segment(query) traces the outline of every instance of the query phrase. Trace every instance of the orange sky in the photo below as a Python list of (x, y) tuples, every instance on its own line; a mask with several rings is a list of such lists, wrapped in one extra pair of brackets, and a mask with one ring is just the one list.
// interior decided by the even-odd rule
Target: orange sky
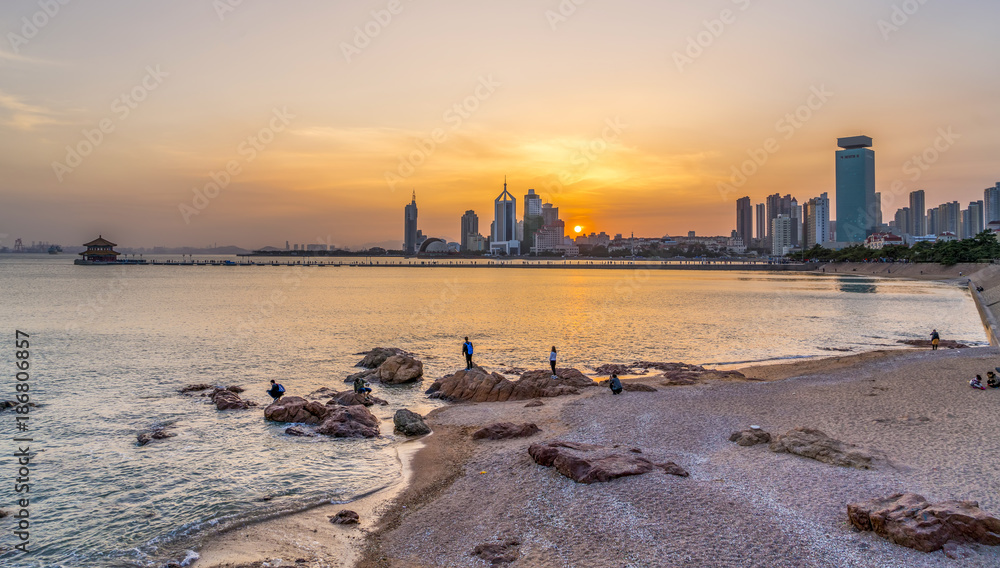
[[(557, 206), (568, 226), (649, 236), (686, 233), (727, 234), (734, 228), (735, 198), (788, 192), (802, 201), (834, 188), (833, 159), (837, 137), (864, 133), (875, 138), (877, 181), (889, 220), (911, 189), (926, 189), (928, 208), (944, 201), (982, 199), (982, 189), (999, 181), (1000, 69), (999, 4), (983, 2), (914, 2), (747, 0), (700, 2), (543, 2), (283, 1), (70, 2), (47, 15), (35, 0), (0, 4), (0, 131), (0, 244), (11, 246), (15, 237), (77, 245), (101, 233), (125, 246), (234, 244), (245, 247), (322, 242), (345, 246), (401, 243), (403, 207), (416, 190), (423, 232), (457, 241), (462, 212), (476, 210), (485, 235), (506, 174), (510, 191), (520, 198), (531, 187)], [(918, 177), (906, 162), (935, 144), (946, 148)], [(761, 163), (747, 180), (733, 183), (730, 175), (755, 153)], [(67, 145), (86, 156), (68, 155)]]

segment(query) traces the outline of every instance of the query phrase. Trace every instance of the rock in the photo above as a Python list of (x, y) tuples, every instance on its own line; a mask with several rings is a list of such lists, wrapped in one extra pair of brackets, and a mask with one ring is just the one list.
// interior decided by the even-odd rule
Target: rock
[(950, 541), (943, 546), (943, 552), (946, 557), (955, 560), (971, 557), (973, 553), (969, 548), (959, 545), (953, 541)]
[(200, 391), (211, 389), (212, 385), (201, 383), (203, 384), (190, 384), (178, 390), (179, 393), (184, 393)]
[(372, 414), (366, 407), (358, 405), (338, 406), (325, 407), (330, 409), (329, 413), (316, 429), (316, 433), (334, 437), (359, 437), (370, 438), (379, 436), (379, 419)]
[(769, 447), (771, 451), (778, 453), (791, 453), (829, 464), (860, 469), (871, 469), (872, 455), (856, 446), (833, 439), (818, 430), (800, 427), (789, 431), (772, 440)]
[(409, 353), (399, 348), (389, 347), (377, 347), (366, 353), (357, 353), (365, 357), (354, 366), (358, 367), (362, 367), (370, 369), (374, 369), (380, 366), (384, 361), (393, 356), (400, 355), (409, 356)]
[(393, 419), (395, 431), (400, 432), (408, 436), (416, 436), (429, 434), (431, 431), (419, 414), (406, 409), (401, 409), (396, 411)]
[(478, 440), (482, 439), (497, 440), (528, 437), (538, 433), (541, 431), (536, 424), (532, 423), (515, 424), (508, 422), (496, 423), (485, 427), (473, 433), (472, 438)]
[(351, 390), (339, 392), (335, 392), (325, 405), (329, 406), (331, 405), (350, 406), (355, 405), (372, 406), (376, 404), (383, 406), (387, 406), (389, 402), (374, 396), (369, 393), (367, 397), (363, 394), (357, 393)]
[(535, 399), (531, 401), (524, 405), (525, 408), (537, 407), (544, 406), (544, 403), (540, 400)]
[(0, 519), (7, 517), (9, 514), (8, 512), (4, 510), (0, 510)]
[(493, 566), (511, 563), (517, 560), (519, 556), (519, 551), (520, 541), (516, 539), (509, 539), (501, 543), (486, 543), (476, 546), (470, 555), (480, 558)]
[(701, 381), (710, 379), (719, 380), (749, 380), (742, 374), (735, 371), (718, 371), (706, 369), (701, 366), (682, 363), (645, 363), (663, 373), (655, 378), (662, 379), (661, 385), (666, 386), (688, 385), (697, 383)]
[(216, 388), (216, 390), (210, 395), (218, 410), (246, 409), (256, 404), (241, 399), (237, 393), (221, 388)]
[(137, 446), (143, 446), (155, 440), (160, 440), (176, 436), (176, 434), (166, 430), (168, 426), (156, 426), (148, 431), (139, 433), (137, 436)]
[(225, 390), (227, 390), (231, 392), (239, 394), (246, 391), (243, 387), (236, 385), (226, 386)]
[(414, 358), (400, 355), (395, 355), (385, 360), (377, 369), (378, 379), (385, 384), (402, 384), (415, 381), (423, 376), (423, 367), (422, 362)]
[[(931, 349), (932, 347), (931, 340), (927, 339), (912, 339), (908, 340), (897, 340), (898, 343), (915, 347)], [(944, 349), (963, 349), (968, 348), (968, 345), (957, 342), (953, 340), (940, 340), (939, 344), (939, 348)]]
[(648, 368), (636, 368), (632, 366), (624, 364), (605, 364), (595, 368), (595, 374), (601, 376), (610, 376), (611, 374), (626, 375), (644, 375), (648, 373)]
[(276, 422), (301, 423), (313, 425), (320, 424), (330, 412), (330, 408), (316, 401), (309, 401), (301, 397), (286, 396), (267, 406), (264, 410), (265, 419)]
[(284, 432), (285, 434), (293, 436), (304, 437), (314, 437), (316, 434), (310, 430), (305, 428), (301, 426), (289, 426)]
[[(635, 382), (628, 380), (621, 380), (623, 391), (632, 392), (657, 392), (657, 389), (651, 386), (641, 383)], [(610, 378), (609, 380), (605, 380), (598, 383), (603, 388), (609, 388)]]
[(581, 388), (596, 386), (595, 382), (575, 369), (557, 369), (558, 379), (551, 379), (551, 371), (543, 370), (527, 371), (514, 382), (497, 373), (489, 373), (480, 367), (468, 370), (462, 370), (435, 381), (427, 392), (433, 398), (439, 398), (451, 401), (493, 402), (524, 400), (545, 397), (579, 394)]
[(322, 387), (314, 391), (305, 396), (311, 399), (326, 398), (337, 396), (341, 392), (329, 387)]
[(669, 474), (684, 477), (689, 475), (683, 468), (672, 462), (658, 464), (636, 455), (620, 453), (613, 448), (595, 445), (561, 441), (555, 441), (547, 443), (538, 443), (530, 445), (528, 451), (536, 463), (545, 466), (554, 467), (563, 475), (579, 483), (605, 482), (620, 477), (645, 474), (659, 469)]
[[(15, 401), (0, 401), (0, 412), (12, 408), (22, 405)], [(37, 406), (34, 402), (29, 402), (24, 405), (30, 407), (35, 407)]]
[(360, 521), (360, 517), (357, 512), (349, 510), (341, 510), (335, 515), (329, 517), (331, 524), (358, 524)]
[(763, 430), (757, 429), (744, 429), (746, 430), (737, 431), (732, 433), (729, 438), (729, 442), (734, 442), (741, 446), (751, 446), (763, 443), (767, 443), (771, 441), (771, 435)]
[(500, 371), (501, 374), (508, 375), (515, 375), (519, 376), (528, 370), (518, 367), (511, 367)]
[(872, 531), (894, 543), (924, 552), (931, 552), (941, 549), (950, 542), (957, 544), (976, 543), (994, 546), (1000, 545), (1000, 520), (980, 510), (976, 501), (947, 501), (936, 504), (929, 503), (921, 495), (900, 493), (885, 498), (847, 505), (848, 518), (855, 527), (863, 531)]

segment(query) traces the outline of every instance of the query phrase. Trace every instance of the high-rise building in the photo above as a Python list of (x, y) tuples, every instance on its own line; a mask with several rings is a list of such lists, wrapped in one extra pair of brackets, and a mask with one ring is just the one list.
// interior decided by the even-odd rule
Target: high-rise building
[(795, 198), (790, 198), (790, 217), (792, 220), (792, 242), (793, 246), (798, 246), (803, 242), (802, 233), (803, 226), (802, 217), (802, 207), (800, 206)]
[(926, 227), (926, 218), (925, 213), (926, 207), (924, 190), (917, 190), (911, 192), (909, 196), (909, 211), (910, 217), (908, 225), (908, 233), (915, 236), (922, 236), (927, 234)]
[(960, 211), (959, 230), (958, 237), (961, 239), (965, 239), (970, 238), (969, 230), (971, 230), (970, 213), (968, 209), (965, 209)]
[(803, 210), (804, 220), (804, 232), (805, 248), (810, 248), (818, 244), (822, 246), (828, 241), (830, 217), (830, 206), (828, 193), (824, 192), (819, 197), (813, 198), (804, 204)]
[(984, 226), (993, 221), (1000, 221), (1000, 182), (998, 182), (995, 187), (986, 188), (984, 192)]
[(909, 207), (904, 207), (899, 209), (898, 209), (895, 215), (895, 225), (898, 235), (905, 237), (905, 235), (912, 234), (911, 231), (910, 223), (912, 219), (912, 215)]
[(981, 199), (980, 201), (970, 202), (969, 207), (970, 237), (974, 237), (984, 230), (985, 230), (984, 213), (984, 203)]
[(960, 232), (961, 207), (957, 201), (941, 204), (938, 208), (938, 235), (949, 232), (959, 236)]
[(503, 192), (495, 199), (494, 210), (495, 216), (491, 241), (491, 252), (502, 252), (506, 254), (519, 254), (520, 244), (517, 238), (516, 199), (507, 191), (507, 184), (505, 179)]
[(772, 222), (772, 229), (771, 233), (772, 237), (772, 256), (783, 256), (787, 254), (792, 247), (792, 230), (793, 220), (788, 216), (784, 214), (779, 214)]
[(748, 247), (752, 241), (753, 233), (753, 206), (749, 196), (736, 200), (736, 236), (743, 239), (743, 243)]
[(417, 218), (418, 212), (415, 200), (415, 190), (412, 196), (411, 203), (405, 206), (404, 211), (404, 247), (403, 245), (404, 254), (411, 255), (416, 254), (417, 238)]
[(540, 196), (536, 194), (534, 189), (529, 189), (527, 194), (524, 197), (523, 244), (522, 249), (529, 252), (534, 245), (535, 233), (543, 226), (542, 211), (542, 201)]
[(765, 203), (755, 205), (756, 219), (756, 248), (766, 248), (768, 228), (768, 224)]
[(881, 193), (876, 191), (874, 194), (874, 199), (875, 199), (873, 207), (875, 215), (874, 228), (877, 230), (879, 230), (883, 224), (882, 204)]
[(479, 220), (474, 210), (467, 210), (461, 219), (460, 248), (461, 252), (470, 252), (470, 238), (480, 235), (478, 225)]
[(843, 149), (836, 152), (836, 192), (837, 242), (858, 243), (863, 242), (874, 229), (876, 217), (874, 213), (875, 201), (875, 153), (871, 148), (873, 141), (869, 136), (861, 136), (838, 138), (838, 146)]
[(927, 218), (926, 235), (937, 235), (940, 231), (938, 214), (939, 212), (938, 208), (934, 208), (927, 211)]

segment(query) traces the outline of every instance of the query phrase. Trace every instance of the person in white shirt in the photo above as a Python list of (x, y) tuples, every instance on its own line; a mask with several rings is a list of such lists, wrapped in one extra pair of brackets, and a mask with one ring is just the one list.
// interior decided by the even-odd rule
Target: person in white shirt
[(557, 351), (555, 346), (553, 346), (550, 353), (549, 359), (552, 371), (552, 378), (554, 379), (558, 378), (556, 371)]

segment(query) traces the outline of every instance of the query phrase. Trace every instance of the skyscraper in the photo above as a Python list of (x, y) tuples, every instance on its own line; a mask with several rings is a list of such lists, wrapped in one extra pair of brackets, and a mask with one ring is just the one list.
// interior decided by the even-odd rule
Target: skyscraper
[(956, 236), (960, 236), (960, 229), (961, 209), (958, 201), (956, 201), (941, 204), (938, 208), (937, 223), (938, 221), (938, 234), (942, 234), (946, 232), (954, 233)]
[(800, 246), (802, 239), (802, 230), (803, 226), (802, 217), (802, 207), (798, 204), (797, 199), (791, 198), (790, 200), (789, 215), (792, 220), (791, 237), (793, 246)]
[(873, 231), (875, 219), (874, 209), (875, 203), (875, 154), (871, 147), (873, 142), (870, 137), (862, 135), (838, 139), (838, 146), (843, 149), (836, 152), (836, 180), (837, 242), (860, 243)]
[(873, 227), (877, 230), (879, 230), (883, 224), (882, 203), (882, 197), (880, 192), (874, 192), (874, 201), (873, 208), (875, 216), (874, 223)]
[(824, 192), (818, 197), (810, 199), (804, 206), (803, 214), (805, 218), (804, 227), (805, 248), (810, 248), (816, 245), (824, 245), (828, 240), (829, 233), (830, 207), (828, 193)]
[(460, 248), (461, 252), (468, 252), (470, 239), (472, 237), (478, 236), (479, 232), (478, 225), (478, 217), (473, 210), (467, 210), (461, 219)]
[(411, 203), (405, 206), (404, 211), (404, 254), (411, 255), (415, 254), (416, 250), (417, 232), (417, 218), (418, 212), (415, 200), (415, 190), (412, 196)]
[(970, 236), (973, 237), (981, 232), (985, 230), (984, 213), (984, 202), (980, 200), (975, 202), (970, 202), (969, 206)]
[(767, 222), (766, 205), (763, 203), (755, 205), (756, 217), (756, 248), (766, 248), (768, 227), (767, 229)]
[(779, 214), (772, 222), (772, 256), (784, 256), (792, 247), (792, 230), (793, 220), (788, 216), (784, 214)]
[(517, 235), (516, 199), (507, 191), (507, 184), (505, 179), (503, 192), (495, 199), (494, 210), (495, 216), (492, 229), (491, 252), (507, 254), (519, 254), (520, 246)]
[(994, 221), (1000, 221), (1000, 181), (995, 186), (987, 188), (984, 192), (984, 225)]
[(927, 211), (927, 222), (926, 235), (936, 235), (940, 233), (940, 228), (938, 216), (939, 211), (938, 208), (932, 208)]
[(915, 236), (922, 236), (926, 234), (926, 221), (925, 212), (926, 208), (925, 201), (925, 194), (924, 190), (917, 190), (910, 193), (909, 198), (909, 210), (910, 217), (908, 225), (908, 232)]
[(535, 193), (535, 189), (529, 189), (527, 194), (524, 197), (523, 244), (522, 249), (527, 252), (535, 245), (535, 233), (543, 226), (541, 197)]
[(895, 215), (895, 224), (898, 236), (904, 236), (911, 233), (910, 223), (912, 218), (912, 214), (908, 206), (898, 209)]
[(751, 246), (753, 234), (753, 206), (749, 196), (736, 200), (736, 236), (742, 239), (745, 246), (749, 248)]

